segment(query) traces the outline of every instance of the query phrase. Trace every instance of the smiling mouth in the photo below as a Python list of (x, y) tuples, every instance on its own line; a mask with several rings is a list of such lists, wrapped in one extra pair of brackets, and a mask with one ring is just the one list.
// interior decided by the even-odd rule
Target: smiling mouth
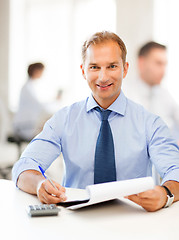
[(108, 88), (113, 84), (111, 83), (112, 84), (102, 85), (97, 84), (97, 88), (98, 86), (99, 88), (104, 89)]

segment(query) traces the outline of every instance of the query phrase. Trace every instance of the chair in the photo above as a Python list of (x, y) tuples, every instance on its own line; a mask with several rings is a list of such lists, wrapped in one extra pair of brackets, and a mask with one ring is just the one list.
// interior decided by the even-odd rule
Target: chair
[(28, 143), (31, 141), (29, 140), (28, 140), (16, 135), (11, 135), (7, 137), (7, 141), (10, 143), (12, 143), (16, 144), (18, 151), (18, 156), (20, 157), (22, 153), (22, 144), (24, 143)]
[[(1, 154), (0, 163), (0, 178), (10, 179), (11, 170), (15, 161), (17, 161), (22, 151), (22, 144), (27, 141), (25, 141), (25, 140), (15, 136), (11, 136), (7, 137), (9, 129), (10, 129), (9, 119), (10, 117), (6, 108), (1, 99), (0, 100), (0, 150)], [(15, 143), (15, 145), (12, 145), (12, 143)]]

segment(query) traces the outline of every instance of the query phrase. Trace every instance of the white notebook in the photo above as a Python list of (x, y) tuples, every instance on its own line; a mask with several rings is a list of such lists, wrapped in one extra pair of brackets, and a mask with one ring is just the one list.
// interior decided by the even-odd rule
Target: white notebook
[(152, 177), (146, 177), (142, 178), (139, 178), (121, 181), (110, 182), (106, 183), (91, 185), (89, 185), (84, 189), (66, 188), (66, 192), (67, 200), (64, 202), (58, 204), (61, 205), (73, 210), (77, 209), (98, 203), (107, 201), (126, 196), (146, 191), (154, 188), (154, 182)]

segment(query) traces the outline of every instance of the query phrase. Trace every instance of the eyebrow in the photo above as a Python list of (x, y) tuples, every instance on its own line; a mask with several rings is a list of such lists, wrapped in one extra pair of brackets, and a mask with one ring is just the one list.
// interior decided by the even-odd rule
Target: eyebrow
[(89, 63), (89, 65), (98, 65), (95, 63)]
[(117, 61), (115, 61), (111, 63), (109, 64), (119, 64), (119, 62)]
[[(119, 63), (118, 61), (113, 61), (115, 62), (108, 63), (108, 65), (116, 64), (120, 64)], [(89, 63), (89, 65), (94, 65), (92, 66), (97, 65), (99, 64), (96, 63)]]

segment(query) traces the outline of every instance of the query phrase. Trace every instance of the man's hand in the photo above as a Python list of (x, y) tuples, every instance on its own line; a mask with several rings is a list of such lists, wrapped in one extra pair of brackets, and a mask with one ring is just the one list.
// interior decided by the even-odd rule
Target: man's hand
[(37, 195), (40, 201), (45, 204), (55, 204), (66, 200), (67, 199), (65, 195), (65, 188), (63, 187), (59, 184), (53, 181), (58, 190), (58, 191), (55, 189), (49, 181), (45, 179), (45, 180), (40, 181), (37, 187)]
[(124, 198), (126, 198), (136, 203), (141, 206), (146, 210), (150, 212), (153, 212), (158, 210), (162, 208), (166, 204), (167, 200), (167, 194), (164, 188), (160, 186), (156, 186), (154, 189), (150, 190), (137, 194), (131, 195)]

